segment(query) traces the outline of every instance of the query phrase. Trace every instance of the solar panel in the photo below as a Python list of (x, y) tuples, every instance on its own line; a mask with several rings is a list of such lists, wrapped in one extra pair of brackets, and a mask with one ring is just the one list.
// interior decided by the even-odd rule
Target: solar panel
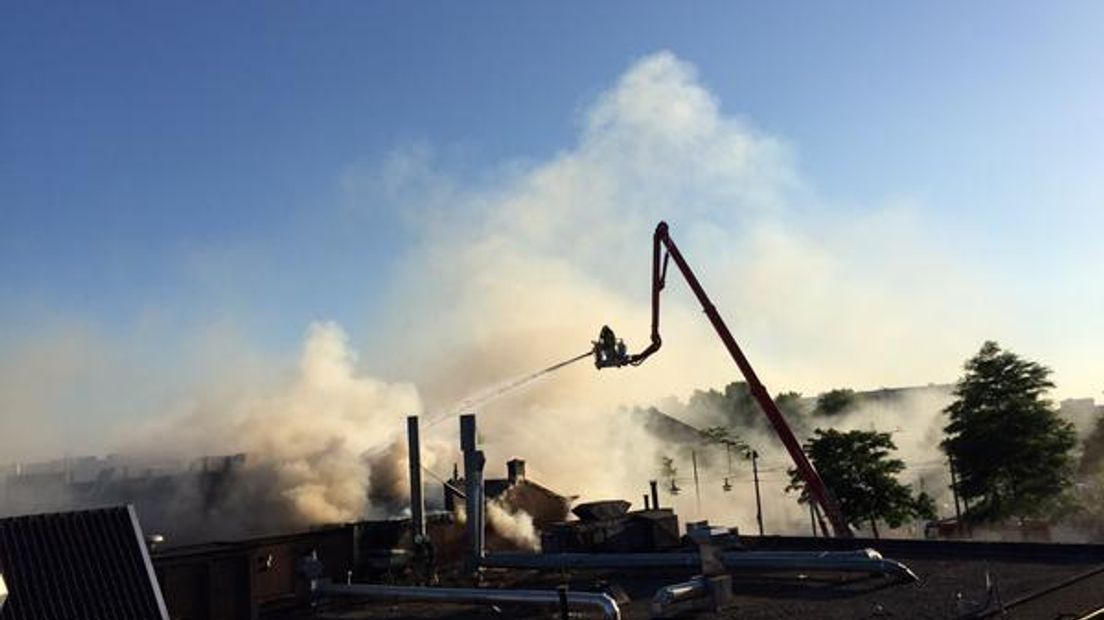
[(0, 570), (8, 590), (7, 601), (0, 610), (0, 620), (45, 620), (81, 618), (92, 620), (167, 620), (168, 615), (155, 577), (134, 507), (128, 505), (102, 509), (22, 516), (0, 519)]

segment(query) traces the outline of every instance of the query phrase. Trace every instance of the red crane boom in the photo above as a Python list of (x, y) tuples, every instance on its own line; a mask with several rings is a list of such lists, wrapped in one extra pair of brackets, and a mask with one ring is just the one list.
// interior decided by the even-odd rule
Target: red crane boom
[(662, 341), (659, 330), (660, 320), (660, 295), (664, 287), (668, 263), (672, 258), (702, 306), (706, 315), (746, 380), (750, 392), (760, 406), (791, 457), (811, 496), (827, 516), (837, 537), (852, 538), (853, 534), (836, 502), (816, 470), (808, 459), (781, 412), (760, 380), (712, 302), (669, 234), (667, 222), (660, 222), (656, 227), (653, 246), (651, 343), (638, 354), (624, 354), (624, 345), (614, 341), (612, 332), (606, 327), (595, 346), (596, 364), (599, 368), (611, 366), (638, 365), (660, 348)]

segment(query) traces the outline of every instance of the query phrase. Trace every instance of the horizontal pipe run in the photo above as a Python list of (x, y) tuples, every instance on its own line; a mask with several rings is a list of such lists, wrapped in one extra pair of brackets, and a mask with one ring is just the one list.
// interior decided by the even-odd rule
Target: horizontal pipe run
[(542, 569), (584, 569), (655, 568), (696, 568), (701, 565), (697, 553), (597, 553), (593, 554), (579, 553), (492, 553), (485, 556), (481, 565), (489, 568)]
[(708, 588), (704, 580), (699, 577), (688, 581), (668, 585), (657, 590), (652, 601), (651, 610), (654, 617), (666, 617), (675, 607), (698, 601), (708, 596)]
[[(456, 588), (391, 586), (371, 584), (354, 584), (320, 583), (314, 592), (321, 595), (385, 600), (469, 603), (513, 604), (543, 606), (559, 606), (561, 602), (561, 593), (555, 590), (520, 590), (477, 588)], [(566, 595), (569, 608), (594, 608), (600, 611), (606, 620), (620, 620), (621, 616), (619, 606), (613, 598), (603, 593), (568, 591)]]
[[(729, 551), (722, 554), (725, 568), (732, 571), (749, 570), (816, 570), (877, 573), (893, 575), (905, 581), (916, 581), (917, 577), (908, 567), (896, 561), (885, 559), (873, 549), (834, 552), (762, 551)], [(551, 553), (543, 554), (521, 553), (493, 553), (484, 557), (482, 565), (491, 568), (570, 569), (629, 569), (674, 568), (698, 569), (702, 565), (698, 553)]]

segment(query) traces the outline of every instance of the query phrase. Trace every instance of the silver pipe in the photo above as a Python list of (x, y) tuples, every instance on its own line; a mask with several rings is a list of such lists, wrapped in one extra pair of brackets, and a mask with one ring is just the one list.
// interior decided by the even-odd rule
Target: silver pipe
[[(878, 552), (870, 549), (851, 551), (831, 552), (769, 551), (732, 551), (721, 553), (725, 568), (729, 570), (820, 570), (879, 573), (893, 575), (905, 581), (914, 581), (918, 578), (908, 567), (896, 561), (884, 559)], [(701, 565), (699, 553), (550, 553), (544, 554), (522, 553), (496, 553), (484, 555), (482, 566), (498, 568), (563, 569), (616, 569), (677, 568), (698, 569)]]
[[(352, 584), (320, 583), (314, 592), (322, 595), (393, 600), (452, 602), (457, 603), (497, 603), (550, 606), (560, 606), (560, 592), (553, 590), (525, 590), (391, 586), (370, 584)], [(617, 602), (607, 594), (587, 592), (567, 591), (566, 595), (569, 606), (577, 608), (584, 607), (597, 608), (606, 620), (620, 620), (621, 614)]]
[(597, 553), (593, 554), (579, 553), (519, 553), (506, 552), (485, 554), (482, 565), (493, 568), (570, 569), (667, 568), (696, 568), (701, 565), (697, 553)]
[(708, 588), (703, 578), (696, 578), (688, 581), (668, 585), (657, 590), (652, 600), (651, 611), (654, 617), (665, 617), (672, 611), (674, 607), (702, 599), (708, 596)]
[(465, 414), (460, 417), (461, 450), (463, 454), (467, 526), (466, 528), (469, 551), (467, 561), (467, 568), (472, 571), (477, 570), (484, 554), (485, 518), (484, 514), (485, 508), (483, 474), (485, 460), (483, 452), (477, 449), (477, 439), (476, 418), (474, 414)]

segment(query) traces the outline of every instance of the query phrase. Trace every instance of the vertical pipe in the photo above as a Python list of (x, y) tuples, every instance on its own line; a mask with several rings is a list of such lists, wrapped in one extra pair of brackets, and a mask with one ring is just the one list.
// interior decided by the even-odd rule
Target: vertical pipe
[(758, 474), (757, 461), (758, 456), (756, 451), (752, 450), (751, 455), (752, 459), (754, 487), (756, 502), (756, 518), (760, 537), (764, 535), (763, 521), (760, 490), (760, 483)]
[(647, 511), (651, 509), (649, 503), (649, 495), (644, 493), (643, 498), (644, 506), (644, 510)]
[(426, 533), (425, 510), (421, 472), (419, 427), (419, 418), (415, 415), (407, 416), (408, 446), (408, 454), (410, 481), (411, 521), (413, 539), (416, 544), (424, 540)]
[(652, 509), (657, 511), (660, 507), (658, 497), (658, 484), (657, 480), (652, 480), (648, 483), (650, 484), (650, 488), (652, 504)]
[(484, 455), (477, 447), (476, 418), (474, 414), (465, 414), (460, 417), (461, 445), (463, 454), (466, 502), (467, 534), (469, 553), (467, 561), (468, 569), (473, 572), (477, 570), (484, 554), (484, 508), (483, 479)]
[(961, 512), (958, 491), (958, 486), (956, 472), (952, 457), (948, 457), (948, 462), (950, 470), (951, 480), (951, 488), (954, 501), (956, 520), (956, 528), (961, 528), (962, 522)]
[(693, 449), (691, 452), (694, 481), (695, 487), (697, 512), (699, 519), (701, 516), (701, 498), (697, 463), (696, 458), (696, 453)]

